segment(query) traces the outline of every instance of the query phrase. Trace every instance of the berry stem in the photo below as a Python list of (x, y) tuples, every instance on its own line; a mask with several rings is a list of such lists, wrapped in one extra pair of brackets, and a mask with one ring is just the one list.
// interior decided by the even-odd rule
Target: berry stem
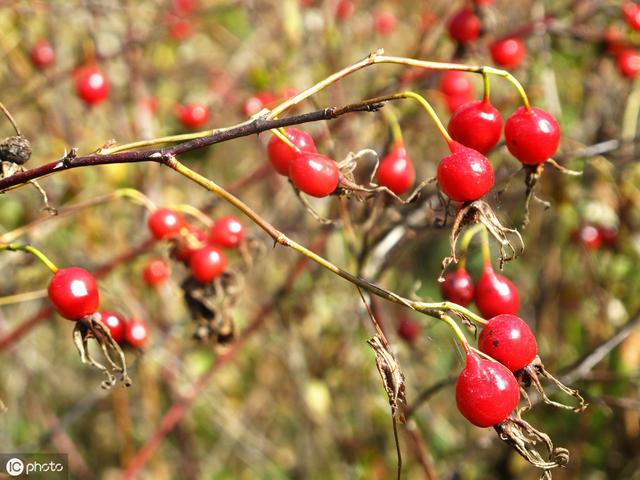
[(117, 198), (124, 198), (132, 200), (137, 203), (145, 207), (148, 211), (153, 211), (157, 209), (157, 207), (153, 201), (148, 197), (138, 190), (131, 188), (122, 188), (114, 191), (113, 196)]
[(483, 84), (483, 101), (485, 102), (489, 102), (490, 98), (490, 81), (488, 73), (484, 71), (482, 72)]
[(425, 108), (429, 115), (436, 125), (440, 133), (450, 146), (453, 141), (446, 128), (443, 124), (435, 111), (429, 102), (425, 98), (418, 94), (410, 91), (408, 91), (397, 94), (405, 98), (411, 98), (416, 100)]
[(282, 141), (296, 152), (301, 154), (301, 151), (288, 137), (284, 128), (280, 128), (278, 129), (272, 129), (271, 132)]
[(214, 223), (212, 219), (201, 210), (191, 205), (187, 204), (179, 204), (175, 205), (172, 205), (168, 207), (172, 210), (181, 212), (196, 218), (203, 224), (207, 227), (211, 227)]
[(58, 267), (45, 255), (41, 251), (34, 247), (30, 245), (3, 244), (0, 244), (0, 250), (14, 251), (23, 251), (29, 253), (33, 255), (41, 261), (52, 273), (56, 273), (58, 271)]
[(395, 113), (391, 107), (382, 109), (383, 115), (388, 124), (391, 131), (392, 140), (393, 145), (403, 144), (402, 132), (397, 115)]
[(476, 234), (480, 232), (485, 226), (481, 224), (477, 224), (466, 230), (466, 231), (462, 237), (461, 242), (460, 260), (458, 263), (458, 268), (464, 269), (466, 266), (466, 262), (468, 250), (470, 243)]
[(470, 347), (466, 338), (463, 332), (455, 321), (449, 316), (445, 314), (440, 317), (441, 320), (448, 324), (453, 331), (461, 345), (466, 353), (470, 352)]
[(482, 243), (482, 251), (483, 259), (485, 264), (491, 264), (491, 257), (489, 239), (488, 233), (486, 228), (482, 228), (482, 237), (481, 235)]

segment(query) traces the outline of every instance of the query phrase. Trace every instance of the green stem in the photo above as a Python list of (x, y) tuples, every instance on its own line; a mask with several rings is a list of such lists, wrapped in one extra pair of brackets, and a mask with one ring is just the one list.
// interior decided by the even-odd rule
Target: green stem
[(469, 247), (470, 243), (475, 235), (481, 230), (485, 228), (483, 224), (479, 223), (466, 230), (462, 237), (461, 242), (460, 260), (458, 263), (458, 268), (463, 269), (466, 267), (466, 261)]
[(0, 250), (14, 251), (23, 251), (29, 253), (33, 255), (43, 263), (52, 273), (56, 273), (58, 271), (58, 267), (44, 254), (36, 248), (30, 245), (4, 244), (0, 245)]
[(482, 228), (482, 251), (483, 259), (485, 264), (489, 263), (490, 264), (491, 263), (491, 259), (489, 239), (488, 233), (486, 228)]
[(141, 192), (133, 188), (123, 188), (117, 190), (113, 192), (114, 197), (119, 198), (124, 198), (132, 200), (142, 205), (151, 212), (157, 209), (157, 207), (154, 202)]
[(442, 315), (441, 320), (448, 324), (453, 331), (464, 350), (467, 352), (470, 350), (470, 347), (464, 333), (458, 325), (452, 318), (447, 315)]
[(383, 115), (389, 126), (392, 135), (393, 145), (403, 144), (402, 131), (397, 116), (391, 107), (389, 107), (382, 109)]
[(428, 101), (420, 95), (414, 92), (407, 91), (405, 92), (401, 92), (399, 95), (417, 100), (426, 110), (431, 118), (434, 122), (440, 133), (449, 145), (454, 141), (451, 137), (443, 124), (435, 111)]
[(485, 102), (489, 102), (490, 98), (490, 82), (489, 75), (485, 72), (483, 71), (482, 75), (483, 81), (483, 101)]
[(282, 141), (296, 152), (301, 154), (301, 151), (288, 137), (284, 128), (279, 128), (281, 129), (274, 129), (270, 130), (272, 133)]

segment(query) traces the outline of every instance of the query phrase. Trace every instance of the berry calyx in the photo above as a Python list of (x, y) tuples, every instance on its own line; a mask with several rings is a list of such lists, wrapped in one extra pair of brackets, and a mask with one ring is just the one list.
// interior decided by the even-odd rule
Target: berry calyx
[(483, 154), (488, 153), (498, 142), (500, 138), (502, 127), (502, 121), (499, 111), (487, 100), (466, 103), (457, 108), (450, 119), (448, 126), (448, 131), (452, 138), (456, 141)]
[(520, 300), (518, 291), (516, 287), (510, 280), (494, 271), (490, 263), (487, 262), (484, 266), (482, 274), (475, 288), (475, 294), (474, 299), (477, 307), (484, 318), (491, 318), (501, 314), (511, 314), (515, 315), (518, 313)]
[[(296, 150), (292, 148), (278, 137), (274, 135), (270, 140), (267, 146), (267, 151), (269, 160), (277, 172), (288, 177), (291, 163), (298, 154)], [(316, 146), (311, 136), (305, 131), (295, 128), (290, 128), (285, 130), (288, 138), (301, 152), (316, 152)]]
[(526, 165), (537, 165), (544, 162), (555, 154), (560, 140), (560, 128), (555, 118), (544, 110), (534, 107), (529, 108), (519, 107), (507, 120), (505, 124), (505, 138), (508, 149), (520, 162)]
[(459, 376), (456, 385), (456, 401), (458, 409), (465, 418), (478, 427), (488, 427), (497, 425), (504, 421), (518, 405), (520, 397), (519, 386), (517, 381), (511, 371), (500, 363), (479, 357), (476, 353), (468, 349), (466, 353), (466, 364)]
[(618, 54), (617, 61), (617, 65), (619, 70), (622, 75), (626, 77), (631, 79), (636, 77), (640, 71), (640, 53), (633, 49), (625, 49)]
[(167, 264), (163, 259), (153, 259), (147, 263), (143, 271), (143, 277), (148, 286), (155, 287), (161, 285), (168, 279), (170, 272), (169, 266)]
[(640, 5), (637, 4), (631, 1), (627, 1), (622, 7), (623, 15), (626, 22), (633, 30), (640, 31)]
[(109, 90), (109, 84), (107, 79), (99, 68), (95, 66), (85, 66), (76, 71), (75, 78), (75, 83), (77, 95), (87, 104), (91, 106), (96, 105), (104, 101), (108, 98)]
[(60, 269), (53, 275), (48, 287), (48, 296), (51, 301), (60, 315), (67, 319), (75, 321), (92, 314), (98, 310), (99, 302), (99, 294), (95, 278), (87, 271), (81, 268), (75, 267)]
[(53, 48), (49, 41), (45, 39), (40, 39), (32, 48), (30, 54), (31, 60), (34, 66), (41, 69), (47, 68), (49, 66), (54, 63), (55, 57), (55, 53)]
[(159, 208), (151, 213), (148, 219), (148, 226), (153, 236), (158, 240), (160, 240), (175, 237), (180, 234), (181, 230), (187, 226), (186, 222), (180, 214), (172, 210), (164, 208)]
[(397, 326), (397, 333), (400, 338), (405, 341), (409, 343), (413, 343), (419, 336), (422, 330), (422, 325), (409, 317), (405, 315), (402, 315), (399, 320)]
[(337, 188), (339, 183), (339, 172), (336, 163), (329, 158), (321, 154), (313, 152), (303, 152), (297, 155), (291, 163), (289, 175), (294, 185), (301, 191), (309, 195), (320, 198), (327, 196), (334, 192)]
[(466, 7), (459, 10), (449, 21), (448, 28), (449, 35), (455, 40), (460, 43), (468, 43), (477, 39), (480, 33), (481, 25), (480, 18), (469, 8)]
[(478, 343), (478, 349), (503, 364), (514, 373), (530, 364), (537, 355), (537, 343), (534, 335), (526, 323), (516, 315), (504, 314), (491, 318), (485, 326), (479, 336)]
[(108, 328), (112, 337), (114, 341), (118, 343), (122, 343), (125, 339), (126, 335), (127, 324), (126, 320), (122, 316), (117, 313), (109, 311), (105, 311), (101, 313), (101, 320), (104, 325)]
[(490, 48), (490, 52), (493, 62), (498, 65), (507, 68), (514, 68), (519, 66), (525, 58), (526, 52), (525, 46), (522, 40), (517, 37), (508, 38), (499, 40), (493, 43)]
[(188, 233), (177, 238), (172, 251), (172, 256), (176, 259), (183, 262), (188, 263), (193, 253), (204, 246), (208, 241), (209, 235), (204, 231), (191, 225), (187, 225)]
[(383, 159), (380, 163), (377, 175), (379, 185), (384, 186), (388, 188), (397, 195), (401, 195), (410, 189), (414, 182), (415, 178), (415, 169), (403, 145), (399, 143), (391, 149), (391, 150)]
[(177, 106), (176, 115), (178, 119), (186, 128), (193, 129), (199, 128), (206, 124), (210, 116), (210, 110), (206, 105), (198, 103), (192, 103), (190, 104)]
[(223, 273), (226, 268), (226, 258), (222, 250), (215, 246), (208, 245), (193, 253), (190, 259), (189, 264), (192, 275), (201, 283), (209, 283)]
[(474, 295), (474, 285), (471, 277), (464, 267), (460, 267), (453, 271), (447, 274), (441, 285), (441, 290), (443, 297), (447, 300), (465, 307), (469, 305), (473, 299)]
[(493, 168), (487, 158), (479, 152), (452, 140), (450, 145), (451, 155), (445, 157), (440, 161), (437, 171), (437, 178), (440, 188), (451, 200), (459, 202), (475, 201), (490, 191), (494, 182)]
[(234, 216), (227, 216), (216, 220), (211, 229), (209, 240), (212, 244), (218, 245), (224, 248), (236, 248), (243, 240), (245, 236), (245, 232), (244, 227), (238, 218)]
[(453, 112), (462, 105), (473, 100), (473, 86), (468, 76), (460, 71), (451, 70), (444, 73), (440, 80), (440, 90), (444, 95), (447, 106), (449, 111)]
[(146, 345), (149, 335), (149, 331), (147, 323), (140, 319), (131, 319), (126, 326), (125, 338), (127, 343), (132, 347), (140, 349)]

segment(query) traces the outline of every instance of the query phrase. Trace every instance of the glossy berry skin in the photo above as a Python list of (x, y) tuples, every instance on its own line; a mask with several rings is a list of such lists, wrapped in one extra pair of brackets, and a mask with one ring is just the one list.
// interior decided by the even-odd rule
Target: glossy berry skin
[(441, 285), (441, 290), (443, 297), (447, 300), (466, 307), (471, 303), (474, 297), (474, 286), (473, 281), (467, 270), (461, 267), (447, 274)]
[(472, 351), (468, 351), (466, 355), (466, 364), (459, 376), (456, 385), (456, 400), (457, 406), (462, 415), (473, 424), (479, 427), (488, 427), (497, 425), (504, 421), (518, 405), (520, 397), (519, 386), (517, 381), (511, 371), (501, 363), (482, 358)]
[(617, 61), (617, 65), (620, 72), (624, 77), (632, 79), (636, 77), (640, 71), (640, 53), (633, 49), (625, 49), (618, 54)]
[(537, 355), (537, 343), (534, 335), (526, 323), (516, 315), (505, 314), (492, 317), (480, 334), (478, 340), (478, 346), (479, 350), (497, 360), (513, 372), (520, 370), (530, 364)]
[(109, 311), (101, 312), (101, 320), (104, 325), (108, 328), (112, 337), (115, 342), (120, 343), (124, 342), (126, 335), (127, 323), (125, 319), (120, 315), (114, 312)]
[(174, 237), (180, 234), (181, 230), (187, 226), (187, 224), (182, 215), (172, 210), (164, 208), (159, 208), (151, 213), (148, 219), (148, 226), (153, 236), (158, 240), (166, 239)]
[(203, 247), (208, 241), (209, 236), (205, 231), (191, 225), (187, 225), (188, 235), (184, 235), (178, 238), (174, 246), (172, 253), (173, 257), (180, 261), (188, 263), (193, 253)]
[(377, 174), (378, 184), (388, 188), (397, 195), (402, 195), (410, 189), (415, 180), (415, 170), (413, 165), (407, 154), (406, 150), (402, 144), (398, 144), (386, 155), (380, 163)]
[(514, 68), (519, 66), (525, 58), (526, 50), (524, 43), (520, 38), (514, 37), (510, 38), (502, 39), (493, 43), (490, 48), (491, 57), (494, 63), (502, 67), (509, 68)]
[(512, 155), (525, 165), (537, 165), (543, 163), (556, 153), (560, 138), (560, 127), (553, 116), (541, 109), (533, 107), (528, 110), (524, 107), (520, 107), (508, 118), (505, 124), (505, 138), (507, 146)]
[(320, 198), (328, 196), (335, 191), (339, 183), (339, 172), (336, 163), (329, 158), (321, 154), (312, 152), (303, 152), (295, 157), (290, 166), (290, 177), (294, 185), (301, 191), (311, 196)]
[[(285, 176), (289, 176), (290, 165), (298, 153), (274, 134), (270, 140), (267, 146), (268, 159), (278, 173)], [(305, 131), (295, 128), (286, 129), (287, 137), (301, 152), (316, 152), (316, 146), (311, 136)]]
[(53, 64), (55, 58), (55, 54), (54, 50), (52, 46), (46, 39), (42, 39), (37, 42), (32, 48), (30, 54), (31, 60), (34, 66), (40, 69), (46, 68)]
[(144, 347), (147, 343), (149, 335), (149, 331), (147, 323), (140, 319), (132, 319), (127, 323), (126, 327), (125, 338), (127, 343), (132, 347), (140, 349)]
[(626, 22), (633, 30), (640, 31), (640, 5), (630, 1), (623, 3), (622, 9), (624, 18)]
[(209, 240), (212, 244), (218, 245), (224, 248), (234, 248), (238, 247), (245, 237), (245, 231), (244, 227), (238, 218), (234, 216), (227, 216), (216, 220), (211, 229)]
[(106, 77), (98, 67), (92, 66), (88, 66), (79, 69), (75, 75), (76, 94), (88, 105), (93, 106), (103, 102), (108, 98), (109, 92), (109, 83)]
[(462, 105), (472, 101), (473, 97), (473, 86), (468, 76), (459, 71), (447, 71), (442, 76), (440, 80), (440, 90), (443, 94), (448, 108), (450, 112), (454, 112), (456, 110)]
[(508, 279), (500, 274), (496, 274), (491, 265), (488, 262), (484, 267), (480, 278), (476, 285), (474, 299), (477, 307), (484, 318), (491, 318), (503, 314), (510, 314), (515, 315), (518, 313), (520, 300), (518, 291), (514, 284)]
[(147, 263), (143, 271), (143, 277), (146, 284), (152, 287), (156, 287), (164, 283), (168, 279), (170, 272), (169, 266), (167, 264), (163, 259), (153, 259)]
[(76, 321), (88, 315), (94, 314), (98, 310), (99, 302), (99, 294), (96, 282), (93, 276), (87, 271), (81, 268), (75, 267), (60, 269), (53, 275), (48, 287), (48, 296), (51, 301), (60, 315), (69, 320)]
[(469, 8), (461, 8), (450, 20), (448, 26), (448, 31), (451, 38), (460, 43), (468, 43), (472, 42), (478, 38), (480, 32), (481, 26), (480, 18)]
[(437, 174), (438, 183), (442, 192), (452, 200), (458, 202), (465, 202), (477, 200), (490, 191), (494, 182), (494, 175), (492, 166), (486, 157), (480, 153), (453, 140), (450, 146), (451, 154), (443, 158), (438, 165)]
[(595, 250), (599, 249), (602, 245), (603, 241), (601, 230), (597, 226), (590, 224), (585, 224), (578, 228), (574, 235), (575, 240), (580, 244), (587, 250)]
[(449, 133), (454, 140), (485, 155), (497, 144), (500, 138), (502, 127), (502, 120), (498, 111), (491, 104), (488, 100), (484, 100), (466, 103), (457, 108), (450, 119), (448, 126)]
[(381, 35), (386, 36), (392, 34), (395, 30), (397, 26), (397, 18), (393, 13), (389, 11), (382, 10), (378, 11), (374, 14), (374, 26), (377, 32)]
[(210, 117), (210, 110), (206, 105), (198, 103), (192, 103), (190, 104), (178, 106), (176, 110), (176, 116), (183, 126), (190, 129), (195, 129), (204, 126), (208, 121)]
[(191, 272), (194, 278), (201, 283), (209, 283), (223, 273), (226, 268), (226, 258), (222, 250), (215, 246), (208, 245), (193, 253), (189, 262)]
[(422, 325), (404, 314), (399, 320), (397, 326), (397, 333), (400, 338), (405, 341), (409, 343), (413, 343), (417, 339), (421, 333), (422, 329)]

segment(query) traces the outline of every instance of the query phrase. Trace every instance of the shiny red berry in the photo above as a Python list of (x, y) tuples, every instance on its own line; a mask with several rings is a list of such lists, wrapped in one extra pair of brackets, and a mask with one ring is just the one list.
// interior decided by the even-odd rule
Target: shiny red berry
[(502, 127), (502, 120), (500, 114), (491, 104), (488, 100), (483, 100), (466, 103), (457, 108), (451, 118), (448, 125), (448, 131), (452, 138), (463, 145), (478, 151), (483, 154), (488, 153), (498, 142), (500, 138)]
[(42, 39), (37, 42), (32, 48), (30, 54), (33, 65), (41, 69), (47, 68), (49, 66), (54, 62), (55, 58), (55, 54), (54, 50), (52, 46), (46, 39)]
[(180, 234), (181, 230), (187, 226), (187, 224), (182, 215), (172, 210), (164, 208), (159, 208), (151, 213), (148, 219), (148, 226), (153, 236), (158, 240), (160, 240), (174, 237)]
[(120, 315), (114, 312), (106, 311), (101, 313), (101, 320), (104, 325), (108, 328), (113, 339), (115, 341), (118, 343), (122, 343), (125, 339), (126, 335), (127, 323), (125, 319)]
[(493, 62), (498, 65), (507, 68), (514, 68), (519, 66), (525, 58), (526, 50), (524, 43), (519, 37), (512, 37), (510, 38), (502, 39), (495, 42), (490, 46), (490, 51)]
[(191, 272), (194, 278), (202, 283), (208, 283), (224, 273), (226, 266), (226, 258), (222, 250), (215, 246), (207, 245), (192, 254), (189, 263)]
[(377, 32), (381, 35), (386, 36), (392, 34), (395, 30), (397, 26), (397, 18), (392, 12), (384, 10), (380, 10), (374, 13), (374, 26)]
[[(269, 160), (277, 172), (288, 177), (291, 163), (298, 153), (297, 151), (288, 145), (278, 137), (274, 135), (267, 144), (267, 151)], [(305, 131), (295, 128), (286, 129), (287, 137), (301, 152), (316, 152), (316, 146), (311, 136)]]
[(574, 234), (574, 237), (577, 242), (583, 246), (588, 250), (596, 250), (600, 248), (602, 244), (602, 240), (601, 230), (597, 226), (590, 224), (587, 224), (580, 226)]
[(402, 144), (398, 144), (392, 148), (390, 152), (384, 157), (380, 163), (377, 174), (378, 181), (379, 185), (384, 186), (388, 188), (397, 195), (401, 195), (410, 189), (414, 182), (415, 178), (415, 170), (413, 165), (407, 154), (406, 150)]
[(290, 177), (294, 185), (301, 191), (312, 196), (321, 198), (329, 195), (335, 191), (338, 186), (339, 180), (339, 172), (336, 163), (329, 158), (321, 154), (313, 152), (303, 152), (295, 157), (290, 166)]
[(198, 103), (192, 103), (190, 104), (177, 106), (176, 115), (178, 119), (186, 128), (195, 129), (203, 126), (208, 122), (210, 115), (210, 110), (206, 105)]
[(633, 49), (625, 49), (618, 54), (617, 61), (618, 68), (621, 74), (626, 77), (631, 79), (636, 77), (640, 71), (640, 53)]
[(48, 294), (49, 298), (61, 316), (70, 320), (78, 320), (97, 311), (99, 306), (99, 294), (96, 282), (93, 276), (87, 271), (81, 268), (75, 267), (60, 269), (53, 275), (48, 287)]
[(510, 280), (494, 271), (490, 263), (486, 263), (481, 276), (475, 288), (475, 294), (474, 299), (477, 307), (484, 318), (491, 318), (501, 314), (511, 314), (515, 315), (518, 313), (520, 300), (518, 291), (516, 287)]
[(491, 318), (479, 335), (478, 344), (479, 350), (497, 360), (513, 372), (520, 370), (531, 363), (537, 355), (537, 345), (535, 337), (528, 325), (518, 316), (509, 314), (503, 314)]
[(78, 69), (75, 75), (75, 82), (77, 95), (88, 105), (96, 105), (104, 101), (108, 98), (109, 90), (109, 83), (106, 77), (98, 67), (92, 66), (88, 66)]
[(626, 22), (633, 30), (640, 31), (640, 5), (630, 1), (623, 3), (622, 9), (624, 18)]
[(355, 11), (355, 3), (351, 0), (339, 0), (336, 6), (336, 18), (341, 21), (345, 21), (351, 18)]
[(140, 319), (132, 319), (127, 323), (126, 328), (125, 337), (128, 344), (133, 347), (141, 349), (145, 346), (148, 340), (149, 336), (149, 331), (148, 326), (146, 322)]
[(480, 32), (481, 26), (480, 18), (469, 8), (465, 7), (456, 12), (450, 20), (448, 26), (448, 31), (451, 38), (460, 43), (467, 43), (472, 42), (478, 38)]
[(520, 397), (519, 385), (511, 371), (499, 362), (482, 358), (469, 349), (466, 354), (466, 364), (458, 378), (456, 386), (456, 398), (457, 406), (462, 415), (473, 424), (479, 427), (488, 427), (497, 425), (504, 421), (518, 405)]
[(245, 231), (244, 227), (238, 218), (234, 216), (227, 216), (216, 220), (211, 229), (209, 240), (212, 244), (218, 245), (224, 248), (236, 248), (243, 240), (245, 236)]
[(472, 101), (473, 97), (473, 86), (468, 76), (461, 72), (452, 70), (444, 73), (440, 80), (440, 90), (443, 94), (449, 111), (453, 112), (462, 105)]
[(437, 179), (441, 190), (453, 201), (464, 202), (477, 200), (490, 191), (494, 182), (494, 175), (492, 166), (486, 157), (480, 153), (457, 142), (453, 141), (450, 145), (451, 154), (440, 161), (437, 171)]
[(191, 255), (204, 246), (208, 241), (209, 235), (203, 230), (191, 225), (187, 225), (188, 233), (177, 238), (172, 251), (172, 256), (178, 260), (184, 262), (188, 262), (191, 257)]
[(400, 338), (407, 342), (412, 343), (418, 338), (421, 333), (422, 329), (422, 325), (409, 317), (405, 315), (402, 315), (399, 320), (397, 326), (397, 333)]
[(155, 287), (161, 285), (168, 279), (170, 272), (169, 266), (167, 264), (163, 259), (153, 259), (147, 263), (143, 271), (143, 277), (148, 286)]
[(519, 107), (507, 120), (505, 124), (505, 138), (507, 146), (512, 155), (525, 165), (536, 165), (544, 162), (555, 154), (560, 140), (560, 128), (555, 118), (544, 110), (534, 107), (527, 109), (523, 107)]
[(474, 286), (473, 281), (467, 270), (461, 267), (447, 274), (444, 280), (441, 284), (441, 290), (443, 297), (447, 300), (466, 307), (472, 302), (474, 295)]

